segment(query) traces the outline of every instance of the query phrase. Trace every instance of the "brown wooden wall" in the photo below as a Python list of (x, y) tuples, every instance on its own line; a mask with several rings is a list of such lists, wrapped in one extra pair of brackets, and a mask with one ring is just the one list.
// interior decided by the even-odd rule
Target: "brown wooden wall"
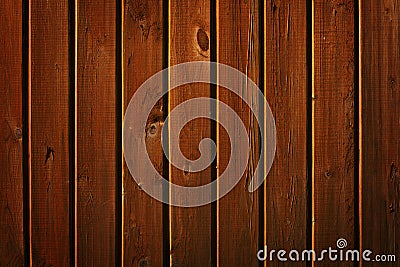
[[(400, 0), (202, 0), (3, 0), (0, 6), (0, 112), (0, 266), (339, 266), (400, 266)], [(259, 157), (260, 141), (259, 129), (249, 108), (243, 101), (224, 88), (206, 84), (189, 84), (172, 91), (153, 107), (146, 125), (146, 146), (155, 169), (171, 182), (185, 186), (197, 186), (217, 179), (229, 162), (230, 140), (222, 127), (208, 119), (196, 119), (182, 129), (180, 145), (184, 155), (193, 160), (199, 157), (198, 143), (205, 137), (217, 142), (217, 158), (207, 169), (193, 174), (176, 168), (164, 157), (161, 145), (161, 129), (167, 114), (183, 101), (197, 97), (217, 98), (232, 107), (243, 121), (251, 142), (248, 166), (238, 185), (226, 196), (211, 204), (195, 208), (174, 207), (163, 204), (147, 195), (133, 179), (124, 161), (122, 145), (122, 129), (124, 114), (131, 98), (142, 83), (152, 75), (169, 66), (192, 61), (211, 61), (223, 63), (242, 71), (262, 89), (274, 115), (277, 133), (277, 148), (273, 166), (262, 186), (252, 194), (247, 189)], [(359, 262), (302, 262), (258, 261), (257, 252), (266, 245), (271, 249), (321, 250), (334, 247), (339, 238), (346, 239), (348, 249), (370, 249), (376, 254), (397, 255), (397, 263)]]

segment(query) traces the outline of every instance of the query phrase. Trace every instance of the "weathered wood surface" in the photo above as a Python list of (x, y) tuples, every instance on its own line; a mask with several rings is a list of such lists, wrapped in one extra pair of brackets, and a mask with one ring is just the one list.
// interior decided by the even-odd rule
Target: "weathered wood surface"
[[(258, 163), (260, 139), (259, 132), (259, 126), (249, 107), (237, 95), (222, 87), (218, 87), (218, 99), (231, 107), (240, 117), (247, 131), (250, 143), (249, 163), (247, 168), (240, 181), (230, 193), (218, 201), (218, 246), (217, 257), (219, 266), (258, 266), (257, 258), (259, 231), (263, 231), (263, 227), (259, 225), (259, 191), (249, 193), (248, 189), (252, 175)], [(263, 61), (260, 57), (258, 1), (238, 1), (222, 0), (218, 2), (217, 25), (217, 61), (235, 68), (244, 73), (257, 84), (259, 84), (259, 64)], [(241, 136), (237, 129), (230, 137), (221, 125), (219, 126), (217, 138), (218, 142), (218, 161), (217, 170), (219, 176), (224, 172), (231, 157), (231, 144), (245, 137)], [(240, 91), (244, 92), (247, 85), (241, 80), (234, 81), (236, 86), (244, 86)], [(240, 167), (238, 163), (235, 167), (235, 175), (240, 175)], [(234, 128), (239, 126), (235, 124), (234, 119), (227, 122)], [(259, 99), (251, 99), (251, 92), (247, 95), (254, 103), (258, 103)], [(241, 151), (249, 149), (248, 147), (240, 147)], [(217, 114), (221, 116), (227, 116), (227, 114)], [(238, 155), (232, 155), (237, 159)]]
[[(399, 105), (400, 101), (399, 0), (375, 1), (257, 1), (125, 0), (120, 2), (72, 0), (53, 1), (33, 0), (28, 2), (6, 0), (0, 8), (1, 19), (0, 92), (1, 105), (0, 176), (0, 266), (67, 266), (75, 263), (79, 266), (144, 266), (256, 266), (305, 266), (307, 263), (257, 262), (256, 251), (265, 244), (271, 249), (325, 249), (336, 244), (337, 238), (347, 239), (347, 248), (371, 249), (376, 254), (400, 254), (399, 240), (400, 176)], [(215, 138), (218, 142), (217, 161), (202, 172), (190, 172), (190, 166), (180, 171), (167, 161), (162, 153), (160, 138), (165, 115), (186, 100), (197, 97), (216, 97), (235, 109), (245, 124), (251, 141), (249, 165), (239, 184), (227, 195), (216, 203), (198, 208), (167, 207), (145, 194), (134, 181), (122, 159), (121, 117), (134, 93), (145, 80), (163, 68), (181, 63), (215, 60), (237, 68), (261, 86), (275, 116), (277, 133), (277, 148), (274, 163), (261, 191), (250, 193), (246, 189), (258, 158), (259, 136), (258, 127), (247, 106), (225, 89), (207, 84), (191, 84), (176, 88), (154, 106), (146, 126), (146, 146), (155, 168), (170, 181), (179, 185), (194, 186), (206, 184), (223, 172), (229, 159), (229, 139), (224, 129), (207, 119), (197, 119), (188, 123), (180, 134), (180, 148), (191, 161), (199, 157), (198, 144), (204, 138)], [(195, 111), (215, 109), (210, 105), (193, 107)], [(314, 265), (327, 266), (330, 262), (325, 261)]]
[(39, 0), (30, 2), (31, 24), (31, 104), (30, 108), (31, 116), (31, 178), (31, 252), (32, 266), (69, 266), (70, 261), (69, 204), (69, 92), (68, 31), (68, 1), (60, 1), (50, 2)]
[(76, 139), (77, 155), (76, 208), (77, 262), (78, 266), (114, 266), (116, 259), (116, 247), (122, 244), (116, 244), (116, 227), (122, 227), (115, 224), (116, 202), (116, 157), (122, 157), (116, 154), (116, 81), (116, 3), (112, 1), (94, 1), (78, 0), (77, 5), (77, 69), (76, 108), (77, 130)]
[[(355, 98), (356, 94), (355, 75), (355, 43), (354, 14), (355, 10), (354, 2), (338, 3), (330, 1), (319, 0), (314, 2), (314, 27), (313, 38), (314, 42), (313, 105), (313, 122), (314, 126), (313, 137), (313, 214), (313, 248), (317, 251), (321, 251), (329, 247), (336, 247), (337, 240), (342, 238), (347, 240), (348, 248), (357, 249), (356, 234), (358, 228), (357, 221), (355, 217), (358, 200), (356, 196), (355, 171), (355, 145), (358, 141), (355, 136), (355, 113)], [(345, 262), (341, 263), (324, 261), (320, 263), (316, 263), (315, 266), (353, 266), (353, 262)]]
[[(124, 2), (123, 23), (123, 35), (124, 105), (124, 111), (133, 95), (142, 83), (163, 68), (163, 22), (163, 3), (159, 0), (148, 0), (136, 1), (128, 0)], [(124, 210), (123, 235), (123, 256), (124, 266), (163, 266), (163, 250), (168, 248), (163, 248), (163, 223), (162, 204), (145, 193), (138, 185), (130, 174), (128, 168), (124, 164), (123, 177), (123, 206)], [(161, 99), (153, 109), (149, 117), (146, 127), (146, 141), (148, 154), (156, 169), (163, 175), (163, 154), (161, 144), (161, 129), (164, 124), (164, 114), (168, 106)], [(136, 168), (140, 168), (141, 160), (135, 160)]]
[[(361, 179), (362, 209), (361, 246), (374, 252), (373, 256), (377, 254), (395, 254), (398, 260), (400, 253), (400, 219), (399, 215), (400, 205), (400, 175), (399, 171), (400, 159), (400, 121), (399, 117), (400, 111), (400, 92), (399, 88), (400, 78), (400, 55), (399, 51), (400, 29), (400, 1), (362, 1), (360, 8), (361, 18), (361, 104), (362, 150), (361, 155), (362, 165)], [(397, 266), (399, 263), (388, 263), (387, 266)], [(380, 266), (378, 263), (373, 266)]]
[[(169, 65), (172, 66), (181, 63), (200, 60), (208, 61), (210, 57), (210, 1), (170, 0), (169, 13)], [(193, 208), (170, 207), (170, 253), (172, 266), (211, 266), (211, 205)], [(183, 153), (188, 159), (195, 160), (200, 156), (198, 146), (201, 139), (211, 136), (211, 124), (209, 119), (197, 119), (184, 127), (180, 134), (180, 147)], [(196, 173), (190, 172), (190, 166), (187, 166), (187, 170), (180, 170), (170, 165), (169, 179), (173, 183), (185, 186), (197, 186), (210, 183), (212, 174), (211, 167)], [(210, 97), (210, 84), (188, 84), (169, 93), (169, 110), (188, 99), (202, 96)], [(211, 110), (211, 106), (197, 107), (191, 108)], [(169, 194), (175, 194), (171, 190)], [(176, 120), (184, 119), (181, 117)], [(174, 155), (171, 155), (172, 161)]]
[[(307, 104), (308, 91), (307, 84), (307, 60), (307, 10), (306, 1), (286, 1), (267, 1), (265, 8), (265, 31), (264, 42), (265, 66), (264, 70), (265, 88), (265, 94), (275, 117), (277, 133), (277, 148), (273, 166), (265, 182), (265, 204), (264, 219), (265, 243), (272, 249), (285, 249), (289, 251), (293, 249), (305, 249), (307, 245), (307, 221), (308, 195), (307, 180), (312, 177), (307, 177), (307, 134), (312, 134), (307, 132)], [(289, 266), (305, 266), (305, 262), (297, 262), (285, 263), (279, 262), (275, 259), (272, 263), (268, 262), (267, 266), (279, 266), (285, 264)]]
[(0, 34), (2, 37), (0, 44), (1, 55), (0, 53), (0, 116), (1, 120), (0, 129), (0, 238), (0, 266), (24, 266), (23, 220), (23, 173), (22, 162), (23, 152), (22, 139), (23, 135), (22, 114), (22, 81), (21, 83), (22, 71), (22, 1), (10, 0), (6, 0), (0, 6)]

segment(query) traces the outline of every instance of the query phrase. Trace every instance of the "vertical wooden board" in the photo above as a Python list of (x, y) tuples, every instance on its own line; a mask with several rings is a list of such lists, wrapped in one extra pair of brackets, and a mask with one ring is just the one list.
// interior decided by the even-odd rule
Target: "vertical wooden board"
[[(399, 47), (400, 33), (400, 1), (362, 1), (360, 9), (361, 13), (361, 65), (362, 148), (362, 178), (361, 182), (362, 190), (362, 248), (373, 251), (372, 259), (376, 254), (395, 254), (398, 260), (400, 253), (400, 219), (399, 215), (400, 207), (400, 140), (399, 136), (400, 130), (400, 121), (399, 117), (400, 111), (400, 51)], [(398, 263), (388, 264), (386, 266), (398, 266)]]
[[(243, 176), (231, 192), (218, 201), (218, 253), (217, 257), (219, 266), (258, 266), (257, 256), (259, 231), (262, 231), (263, 227), (259, 228), (259, 191), (249, 192), (248, 189), (254, 170), (257, 166), (259, 158), (259, 126), (250, 109), (239, 97), (222, 87), (218, 87), (218, 100), (222, 101), (234, 109), (241, 119), (246, 128), (250, 143), (249, 159), (248, 166)], [(257, 84), (259, 79), (259, 67), (260, 61), (259, 44), (259, 10), (258, 1), (240, 1), (220, 0), (217, 7), (218, 11), (217, 21), (218, 29), (217, 43), (218, 51), (217, 56), (218, 62), (231, 66), (244, 73)], [(229, 136), (221, 125), (219, 125), (218, 137), (218, 177), (226, 170), (230, 157), (231, 143), (247, 137), (241, 137), (236, 130), (233, 136)], [(246, 96), (257, 104), (259, 100), (251, 97), (252, 91)], [(235, 81), (237, 86), (247, 86), (242, 80)], [(240, 168), (237, 163), (235, 167), (236, 174), (240, 176)], [(238, 127), (232, 119), (231, 122), (233, 128)], [(249, 147), (241, 147), (240, 150), (249, 150)], [(217, 114), (221, 116), (228, 116), (225, 114)], [(243, 93), (246, 88), (241, 88)]]
[[(265, 94), (274, 114), (277, 132), (277, 145), (274, 163), (270, 172), (266, 179), (266, 187), (265, 218), (266, 244), (269, 249), (284, 249), (288, 251), (292, 249), (302, 250), (306, 248), (307, 232), (307, 160), (307, 74), (306, 51), (307, 13), (306, 1), (294, 1), (282, 0), (280, 1), (267, 1), (265, 8), (265, 35), (264, 40), (265, 44)], [(268, 266), (286, 265), (275, 259), (273, 262), (267, 262)], [(286, 266), (305, 266), (304, 262), (291, 262)]]
[[(322, 0), (314, 1), (314, 78), (313, 103), (314, 115), (313, 119), (314, 127), (314, 145), (313, 149), (314, 175), (313, 211), (314, 215), (313, 236), (313, 246), (316, 251), (321, 251), (330, 247), (336, 248), (337, 239), (346, 239), (348, 248), (355, 249), (356, 228), (355, 221), (355, 191), (354, 178), (355, 168), (355, 157), (354, 92), (359, 89), (354, 87), (354, 39), (355, 35), (354, 28), (354, 1), (341, 2)], [(353, 262), (339, 263), (326, 260), (315, 264), (317, 266), (353, 266)]]
[[(170, 54), (169, 64), (172, 66), (181, 63), (200, 60), (205, 61), (210, 59), (210, 1), (176, 0), (170, 0), (169, 12), (170, 30), (169, 28)], [(170, 250), (172, 266), (209, 266), (211, 262), (211, 204), (200, 207), (192, 208), (170, 207)], [(179, 142), (183, 155), (192, 160), (197, 159), (200, 155), (197, 144), (204, 138), (211, 138), (211, 122), (207, 119), (198, 119), (187, 124), (180, 134)], [(211, 166), (200, 172), (192, 173), (188, 165), (186, 170), (178, 169), (170, 165), (170, 182), (183, 186), (197, 186), (209, 183), (211, 179)], [(179, 104), (189, 99), (197, 97), (210, 97), (210, 84), (190, 84), (177, 88), (169, 94), (169, 110), (171, 111)], [(192, 109), (211, 109), (210, 105), (206, 107), (195, 106)], [(174, 160), (174, 155), (170, 155), (170, 159)], [(175, 194), (171, 190), (169, 194)]]
[(77, 57), (77, 179), (77, 201), (76, 205), (77, 213), (77, 266), (113, 266), (120, 255), (115, 255), (116, 245), (120, 245), (115, 243), (116, 181), (117, 177), (116, 168), (116, 73), (116, 3), (112, 1), (77, 0), (77, 38), (78, 42)]
[(50, 1), (37, 0), (30, 3), (31, 9), (31, 127), (31, 222), (32, 266), (68, 266), (70, 261), (69, 252), (69, 144), (68, 136), (69, 117), (68, 42), (68, 1)]
[[(138, 1), (126, 0), (124, 4), (123, 58), (124, 78), (124, 111), (136, 90), (151, 76), (162, 69), (163, 22), (162, 13), (162, 0), (144, 0)], [(130, 174), (128, 168), (124, 164), (123, 181), (123, 199), (124, 213), (123, 244), (124, 266), (163, 266), (163, 236), (162, 203), (152, 198), (141, 189)], [(146, 141), (148, 154), (155, 168), (162, 174), (163, 168), (163, 153), (161, 145), (161, 129), (164, 123), (163, 115), (166, 108), (161, 99), (153, 109), (149, 116), (146, 128)], [(136, 168), (140, 168), (141, 161), (137, 160), (133, 164), (137, 164)]]
[(0, 59), (0, 114), (1, 118), (0, 133), (0, 221), (0, 266), (23, 266), (24, 262), (23, 231), (23, 202), (22, 153), (22, 84), (21, 80), (22, 74), (22, 19), (22, 1), (9, 0), (2, 3), (0, 7), (1, 26), (0, 31), (2, 38), (0, 45), (1, 54)]

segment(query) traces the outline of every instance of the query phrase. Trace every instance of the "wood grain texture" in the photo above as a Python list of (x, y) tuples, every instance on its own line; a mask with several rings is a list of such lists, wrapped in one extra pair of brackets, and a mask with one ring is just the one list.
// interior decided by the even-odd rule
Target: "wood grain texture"
[[(163, 34), (162, 1), (158, 0), (144, 0), (138, 1), (126, 0), (124, 6), (124, 55), (123, 59), (124, 73), (124, 110), (128, 105), (130, 100), (138, 88), (151, 76), (162, 69), (163, 54), (162, 56)], [(162, 204), (145, 193), (134, 180), (125, 163), (123, 174), (123, 188), (124, 224), (123, 232), (124, 244), (124, 266), (163, 266), (163, 235)], [(153, 109), (149, 117), (146, 127), (146, 136), (147, 152), (155, 167), (162, 175), (163, 167), (163, 153), (161, 143), (161, 129), (164, 123), (163, 113), (167, 107), (161, 99)], [(141, 168), (142, 161), (137, 159), (135, 168)]]
[[(169, 35), (170, 45), (170, 66), (185, 62), (202, 60), (207, 61), (210, 57), (210, 1), (186, 0), (170, 0), (170, 31)], [(209, 266), (211, 262), (211, 206), (207, 205), (202, 207), (192, 208), (170, 207), (171, 266)], [(191, 160), (197, 159), (200, 155), (197, 144), (204, 138), (211, 138), (211, 122), (207, 119), (197, 119), (187, 124), (180, 134), (180, 147), (184, 155)], [(186, 170), (180, 170), (170, 165), (170, 181), (176, 184), (186, 186), (197, 186), (209, 183), (211, 179), (211, 166), (201, 172), (191, 173), (188, 165)], [(189, 99), (202, 96), (210, 97), (210, 84), (190, 84), (179, 88), (169, 94), (169, 111), (179, 104)], [(196, 106), (192, 109), (203, 109), (211, 110), (210, 106)]]
[[(266, 179), (265, 225), (266, 237), (265, 243), (272, 249), (297, 249), (302, 250), (306, 248), (307, 212), (307, 137), (307, 78), (306, 47), (307, 13), (306, 1), (294, 1), (282, 0), (280, 1), (267, 1), (265, 8), (265, 78), (265, 94), (274, 114), (277, 132), (277, 145), (276, 154), (272, 168)], [(279, 266), (287, 264), (275, 261), (266, 263), (269, 266)], [(305, 266), (304, 262), (292, 262), (286, 266)]]
[[(248, 166), (243, 176), (231, 192), (218, 201), (218, 253), (217, 257), (219, 266), (258, 266), (257, 256), (259, 231), (264, 229), (259, 227), (259, 191), (249, 192), (248, 188), (254, 171), (258, 164), (260, 141), (258, 124), (250, 109), (239, 97), (222, 87), (218, 87), (218, 99), (229, 105), (240, 117), (247, 131), (250, 143), (249, 159)], [(259, 67), (260, 61), (259, 44), (259, 10), (258, 1), (240, 1), (220, 0), (218, 8), (218, 34), (217, 41), (218, 53), (217, 57), (219, 62), (233, 67), (244, 73), (257, 84), (259, 79)], [(230, 152), (231, 142), (236, 142), (242, 138), (237, 130), (233, 136), (229, 136), (220, 124), (218, 140), (219, 145), (217, 170), (219, 177), (225, 170), (231, 157)], [(257, 104), (260, 99), (252, 98), (250, 91), (248, 97)], [(235, 82), (237, 86), (248, 86), (239, 80)], [(235, 165), (237, 175), (240, 175), (240, 167)], [(240, 151), (249, 150), (249, 147), (241, 147)], [(238, 127), (232, 119), (232, 128)], [(226, 116), (226, 114), (219, 114), (219, 116)], [(241, 91), (245, 91), (245, 87)]]
[[(313, 119), (314, 127), (314, 145), (313, 149), (314, 167), (314, 195), (313, 199), (314, 219), (313, 231), (314, 241), (313, 246), (316, 251), (321, 251), (329, 247), (335, 247), (338, 239), (343, 238), (347, 240), (348, 248), (355, 249), (356, 228), (355, 221), (355, 186), (354, 182), (355, 164), (355, 137), (354, 102), (355, 90), (359, 89), (354, 87), (354, 47), (354, 1), (337, 1), (319, 0), (314, 2), (314, 88), (313, 103), (314, 115)], [(315, 266), (353, 266), (353, 262), (325, 262), (315, 263)]]
[(23, 195), (22, 156), (23, 151), (22, 144), (22, 83), (21, 79), (22, 75), (22, 19), (22, 1), (6, 0), (0, 6), (0, 22), (1, 26), (0, 31), (2, 38), (0, 45), (1, 52), (0, 57), (0, 116), (1, 120), (0, 129), (0, 234), (0, 266), (23, 266), (24, 262), (23, 231)]
[[(362, 140), (362, 249), (371, 249), (375, 254), (395, 254), (398, 258), (400, 254), (400, 218), (399, 214), (400, 208), (400, 174), (399, 170), (400, 162), (400, 121), (399, 117), (400, 111), (400, 51), (399, 47), (400, 33), (400, 2), (396, 0), (389, 1), (363, 1), (360, 8), (361, 14), (361, 56)], [(388, 263), (387, 266), (398, 266), (398, 263)], [(381, 266), (377, 264), (373, 266)]]
[[(306, 250), (311, 232), (315, 251), (336, 246), (337, 239), (346, 238), (349, 248), (355, 248), (360, 237), (360, 247), (378, 254), (400, 254), (400, 140), (398, 136), (400, 132), (400, 5), (399, 0), (360, 1), (361, 29), (355, 28), (357, 5), (356, 1), (313, 0), (313, 37), (313, 73), (307, 73), (310, 68), (308, 55), (310, 14), (305, 0), (274, 0), (261, 2), (257, 0), (219, 0), (215, 11), (211, 1), (187, 0), (122, 0), (123, 13), (117, 14), (120, 4), (112, 1), (77, 0), (77, 82), (76, 95), (71, 95), (71, 51), (69, 45), (69, 0), (54, 1), (34, 0), (25, 3), (31, 10), (31, 36), (31, 47), (22, 48), (22, 0), (5, 0), (0, 7), (1, 22), (0, 64), (0, 266), (22, 266), (32, 257), (32, 266), (68, 266), (74, 261), (70, 258), (72, 234), (76, 235), (76, 266), (118, 266), (122, 258), (124, 266), (211, 266), (217, 261), (218, 266), (261, 266), (256, 257), (261, 233), (269, 249)], [(208, 61), (216, 55), (218, 61), (237, 68), (259, 84), (265, 84), (264, 91), (275, 117), (277, 133), (277, 149), (274, 163), (264, 185), (264, 204), (257, 193), (248, 193), (247, 186), (258, 159), (259, 135), (257, 125), (248, 108), (239, 98), (222, 88), (218, 88), (218, 98), (234, 109), (246, 125), (252, 146), (248, 169), (236, 187), (217, 203), (218, 221), (212, 205), (196, 208), (169, 207), (169, 233), (165, 232), (166, 208), (143, 192), (123, 165), (123, 255), (118, 255), (120, 245), (117, 192), (121, 157), (119, 153), (119, 117), (140, 85), (164, 66), (167, 55), (170, 65), (191, 61)], [(146, 147), (155, 168), (162, 174), (169, 166), (169, 179), (177, 185), (196, 186), (208, 183), (226, 168), (231, 143), (224, 129), (218, 127), (218, 167), (190, 173), (190, 164), (183, 171), (164, 163), (160, 140), (165, 113), (188, 99), (213, 96), (217, 92), (208, 84), (189, 84), (170, 91), (168, 104), (162, 99), (154, 106), (146, 124)], [(215, 137), (214, 125), (209, 119), (197, 119), (188, 123), (180, 134), (180, 147), (186, 157), (193, 160), (200, 156), (198, 145), (203, 138)], [(72, 146), (76, 141), (76, 234), (71, 232), (70, 188)], [(24, 215), (30, 215), (32, 255), (24, 255)], [(30, 99), (23, 98), (24, 82), (22, 73), (30, 62)], [(361, 148), (359, 201), (356, 194), (357, 146)], [(307, 266), (305, 262), (278, 262), (276, 258), (273, 262), (265, 261), (266, 266)], [(31, 155), (23, 154), (23, 135), (28, 132), (25, 127), (29, 127)], [(119, 15), (123, 16), (123, 39), (119, 41), (116, 22)], [(357, 91), (360, 90), (360, 125), (356, 124)], [(30, 192), (31, 207), (23, 210), (24, 192)], [(169, 25), (164, 25), (163, 8), (169, 3)], [(215, 32), (211, 21), (216, 10), (218, 36), (210, 36)], [(30, 184), (23, 184), (25, 171), (31, 165)], [(355, 74), (358, 55), (360, 62), (360, 89)], [(214, 109), (210, 106), (193, 106), (194, 111)], [(123, 42), (123, 57), (117, 59), (119, 44)], [(21, 62), (29, 48), (32, 61)], [(123, 62), (123, 77), (118, 77), (119, 60)], [(164, 38), (169, 38), (169, 55), (164, 54), (166, 50)], [(356, 55), (359, 29), (361, 54)], [(308, 185), (312, 178), (312, 208)], [(333, 262), (332, 266), (348, 266), (354, 264)], [(118, 91), (120, 78), (124, 82), (123, 93)], [(312, 107), (309, 85), (313, 77)], [(308, 178), (310, 163), (312, 159), (313, 176)], [(76, 140), (68, 138), (76, 127)], [(72, 96), (76, 101), (76, 107), (69, 107)], [(356, 225), (358, 204), (361, 223)], [(30, 115), (30, 126), (21, 122)], [(70, 116), (75, 108), (76, 126)], [(314, 266), (329, 266), (330, 262), (325, 261)], [(313, 138), (312, 155), (309, 144), (311, 133)], [(259, 28), (263, 22), (265, 30), (262, 37)], [(215, 41), (219, 50), (211, 54)], [(164, 261), (169, 248), (170, 262)], [(170, 248), (164, 246), (169, 234)], [(31, 106), (22, 106), (24, 101), (30, 102)], [(214, 259), (216, 241), (218, 254)], [(168, 26), (169, 36), (163, 35)], [(356, 140), (359, 129), (361, 140)], [(124, 96), (122, 107), (119, 97)]]
[(68, 42), (68, 1), (46, 1), (39, 0), (31, 2), (31, 76), (31, 167), (31, 220), (32, 266), (69, 266), (70, 259), (69, 250), (69, 144), (68, 136), (69, 118)]
[(116, 171), (116, 78), (115, 74), (116, 68), (116, 5), (114, 1), (79, 0), (77, 4), (78, 15), (77, 32), (78, 44), (77, 57), (77, 169), (77, 201), (76, 205), (77, 211), (77, 266), (114, 266), (119, 255), (115, 255), (116, 245), (115, 227), (116, 183), (117, 176)]

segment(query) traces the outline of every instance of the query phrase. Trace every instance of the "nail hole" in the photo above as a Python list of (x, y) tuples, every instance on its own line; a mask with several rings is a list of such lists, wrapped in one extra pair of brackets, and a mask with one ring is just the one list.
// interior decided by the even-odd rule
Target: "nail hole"
[(392, 89), (395, 88), (396, 84), (396, 80), (392, 77), (389, 77), (389, 80), (390, 86)]
[(332, 177), (333, 175), (333, 174), (330, 170), (328, 170), (326, 171), (325, 172), (326, 179), (327, 177), (328, 179)]
[(390, 213), (394, 213), (395, 211), (393, 204), (390, 204), (389, 209)]

